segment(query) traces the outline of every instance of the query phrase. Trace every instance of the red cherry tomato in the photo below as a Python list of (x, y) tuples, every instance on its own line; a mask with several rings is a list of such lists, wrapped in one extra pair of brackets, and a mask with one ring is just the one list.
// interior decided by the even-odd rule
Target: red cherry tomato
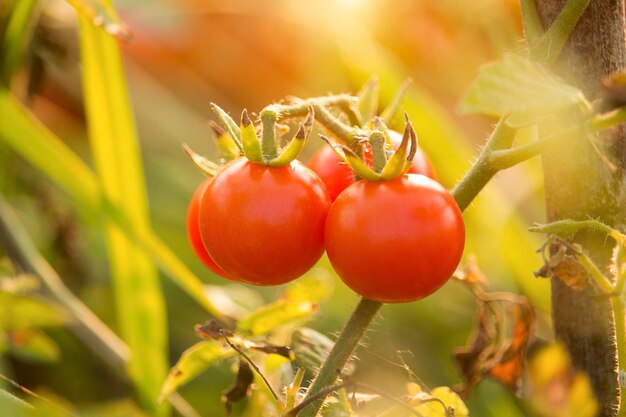
[(393, 180), (376, 182), (359, 181), (347, 188), (332, 205), (326, 222), (325, 239), (327, 253), (333, 267), (341, 279), (358, 294), (377, 301), (390, 303), (415, 301), (430, 295), (445, 283), (458, 265), (464, 248), (465, 230), (461, 213), (451, 194), (437, 182), (421, 175), (407, 174)]
[[(354, 182), (354, 175), (350, 167), (341, 161), (334, 151), (328, 146), (323, 146), (318, 149), (309, 162), (308, 165), (322, 180), (327, 186), (331, 201), (334, 201), (341, 192)], [(412, 173), (424, 175), (432, 179), (436, 180), (436, 175), (433, 167), (425, 153), (418, 148), (408, 173)], [(402, 134), (390, 130), (389, 134), (395, 148), (399, 146), (402, 140)], [(366, 160), (371, 163), (371, 157), (366, 156)]]
[(254, 164), (244, 159), (239, 159), (230, 164), (211, 181), (205, 190), (200, 206), (200, 233), (205, 246), (217, 264), (238, 280), (257, 285), (276, 285), (290, 281), (302, 275), (318, 260), (324, 250), (324, 226), (330, 202), (325, 186), (316, 174), (296, 160), (283, 167), (276, 168)]
[(211, 179), (207, 179), (201, 184), (195, 192), (188, 207), (186, 223), (188, 239), (196, 255), (203, 263), (207, 268), (216, 274), (224, 278), (233, 279), (230, 275), (221, 269), (213, 260), (205, 248), (200, 235), (199, 228), (199, 208), (201, 199), (205, 189), (211, 181)]

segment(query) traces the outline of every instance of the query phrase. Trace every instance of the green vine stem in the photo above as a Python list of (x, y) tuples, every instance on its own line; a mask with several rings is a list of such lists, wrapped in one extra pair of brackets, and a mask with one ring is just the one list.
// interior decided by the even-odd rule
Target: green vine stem
[[(626, 371), (626, 322), (625, 317), (626, 307), (622, 298), (622, 293), (619, 293), (612, 296), (611, 300), (611, 304), (613, 312), (615, 325), (617, 350), (618, 354), (618, 372)], [(624, 394), (624, 387), (620, 385), (620, 402), (618, 416), (622, 416), (626, 415), (626, 397)]]
[(327, 106), (334, 106), (345, 112), (350, 120), (356, 117), (353, 108), (358, 99), (350, 95), (342, 94), (343, 95), (313, 98), (299, 101), (293, 104), (273, 104), (266, 107), (262, 112), (270, 111), (275, 113), (278, 121), (290, 118), (306, 116), (312, 106), (315, 113), (315, 120), (323, 126), (336, 137), (352, 148), (356, 145), (359, 129), (349, 126), (340, 120), (327, 110)]
[(559, 56), (569, 37), (589, 4), (590, 0), (569, 0), (563, 7), (561, 11), (554, 21), (541, 38), (531, 49), (531, 56), (536, 59), (545, 61), (549, 63), (554, 63)]
[(461, 211), (464, 211), (475, 197), (498, 171), (492, 162), (492, 153), (496, 150), (510, 147), (513, 141), (516, 132), (506, 124), (505, 118), (502, 118), (496, 126), (487, 143), (470, 169), (453, 189), (452, 193)]
[(544, 29), (539, 16), (535, 0), (521, 0), (520, 3), (525, 37), (531, 49), (540, 39), (544, 32)]

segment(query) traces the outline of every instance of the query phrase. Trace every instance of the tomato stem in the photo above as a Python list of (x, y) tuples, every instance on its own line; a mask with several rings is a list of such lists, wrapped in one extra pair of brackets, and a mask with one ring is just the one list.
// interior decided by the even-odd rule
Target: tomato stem
[(475, 163), (455, 187), (451, 192), (457, 203), (461, 211), (465, 209), (488, 182), (499, 170), (493, 164), (491, 158), (492, 152), (497, 149), (509, 148), (515, 136), (515, 130), (509, 127), (506, 123), (505, 118), (502, 118), (496, 126), (487, 143), (479, 155)]
[(262, 113), (266, 111), (271, 111), (275, 113), (278, 121), (290, 118), (306, 116), (312, 106), (315, 112), (315, 120), (321, 124), (343, 142), (347, 144), (352, 148), (358, 142), (355, 138), (357, 130), (343, 122), (336, 117), (325, 108), (335, 106), (347, 115), (349, 121), (354, 124), (353, 120), (357, 117), (355, 106), (358, 100), (356, 97), (345, 94), (340, 95), (313, 98), (302, 100), (292, 104), (273, 104), (265, 108)]
[[(306, 395), (304, 401), (320, 392), (327, 387), (332, 386), (339, 376), (346, 362), (352, 355), (355, 349), (369, 325), (382, 306), (382, 303), (364, 298), (362, 298), (343, 329), (331, 351), (308, 390)], [(324, 395), (313, 402), (305, 409), (300, 414), (301, 417), (315, 417), (324, 401)]]
[(371, 133), (369, 138), (369, 142), (372, 148), (373, 164), (373, 168), (375, 172), (380, 174), (387, 163), (387, 158), (385, 148), (385, 139), (383, 133), (377, 130)]
[(262, 145), (261, 143), (263, 157), (266, 161), (270, 161), (276, 158), (277, 154), (277, 141), (275, 127), (276, 126), (277, 114), (273, 109), (266, 108), (261, 113), (262, 127)]

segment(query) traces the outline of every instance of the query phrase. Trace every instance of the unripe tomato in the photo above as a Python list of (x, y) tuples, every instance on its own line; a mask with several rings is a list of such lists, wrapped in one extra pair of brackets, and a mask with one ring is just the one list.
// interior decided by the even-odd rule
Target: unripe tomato
[(415, 301), (428, 296), (442, 286), (454, 272), (460, 261), (464, 246), (465, 230), (461, 213), (452, 195), (437, 182), (421, 175), (406, 174), (393, 180), (376, 182), (359, 181), (344, 190), (330, 208), (325, 229), (325, 240), (327, 253), (333, 267), (341, 279), (353, 290), (364, 297), (378, 301), (390, 303)]
[(199, 230), (199, 208), (201, 199), (205, 189), (211, 181), (211, 179), (207, 179), (196, 190), (190, 202), (187, 213), (186, 225), (188, 238), (191, 245), (196, 255), (203, 263), (207, 268), (216, 274), (224, 278), (233, 279), (231, 276), (220, 268), (211, 257), (203, 245)]
[(304, 274), (320, 257), (324, 250), (324, 226), (330, 202), (326, 188), (317, 175), (298, 161), (293, 161), (289, 164), (278, 168), (254, 164), (243, 158), (232, 162), (211, 181), (205, 191), (200, 204), (200, 233), (204, 244), (211, 256), (220, 267), (236, 279), (255, 285), (276, 285), (290, 281)]
[[(322, 146), (314, 154), (307, 165), (320, 177), (327, 187), (331, 201), (334, 201), (342, 191), (354, 182), (354, 175), (350, 167), (344, 163), (329, 146)], [(412, 173), (424, 175), (432, 179), (436, 180), (436, 175), (433, 167), (425, 153), (418, 148), (408, 173)], [(389, 130), (389, 134), (395, 148), (399, 146), (402, 140), (402, 135), (398, 132)], [(371, 164), (371, 155), (369, 161)], [(368, 159), (366, 154), (366, 160)]]

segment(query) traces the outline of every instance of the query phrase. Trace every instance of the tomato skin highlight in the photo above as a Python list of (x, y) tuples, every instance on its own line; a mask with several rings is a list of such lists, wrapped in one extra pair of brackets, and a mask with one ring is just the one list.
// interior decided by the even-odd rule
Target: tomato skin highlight
[(337, 274), (355, 292), (367, 298), (381, 302), (394, 303), (415, 301), (430, 295), (446, 283), (460, 262), (464, 246), (465, 230), (461, 213), (452, 195), (442, 186), (435, 181), (421, 175), (407, 174), (389, 181), (372, 182), (359, 181), (344, 190), (331, 206), (326, 223), (325, 234), (326, 250), (331, 263)]
[(200, 233), (205, 246), (217, 264), (236, 279), (255, 285), (276, 285), (288, 282), (302, 275), (315, 264), (324, 251), (324, 226), (330, 203), (326, 187), (316, 174), (298, 161), (277, 168), (254, 164), (244, 159), (234, 161), (215, 177), (205, 190), (200, 206)]
[(196, 190), (191, 200), (187, 211), (186, 226), (188, 239), (196, 256), (200, 259), (205, 266), (214, 273), (222, 277), (233, 280), (234, 278), (220, 268), (211, 257), (203, 244), (199, 229), (199, 213), (200, 201), (206, 188), (213, 179), (206, 179)]
[[(325, 145), (317, 150), (312, 157), (307, 165), (320, 177), (327, 187), (331, 201), (334, 201), (341, 192), (349, 186), (354, 183), (354, 175), (351, 169), (347, 164), (343, 163), (334, 151), (329, 146)], [(408, 172), (411, 173), (424, 175), (436, 181), (436, 173), (430, 161), (427, 156), (422, 150), (418, 148)], [(402, 141), (402, 134), (395, 131), (389, 130), (389, 134), (396, 149)], [(371, 156), (366, 155), (366, 159), (371, 165)]]

